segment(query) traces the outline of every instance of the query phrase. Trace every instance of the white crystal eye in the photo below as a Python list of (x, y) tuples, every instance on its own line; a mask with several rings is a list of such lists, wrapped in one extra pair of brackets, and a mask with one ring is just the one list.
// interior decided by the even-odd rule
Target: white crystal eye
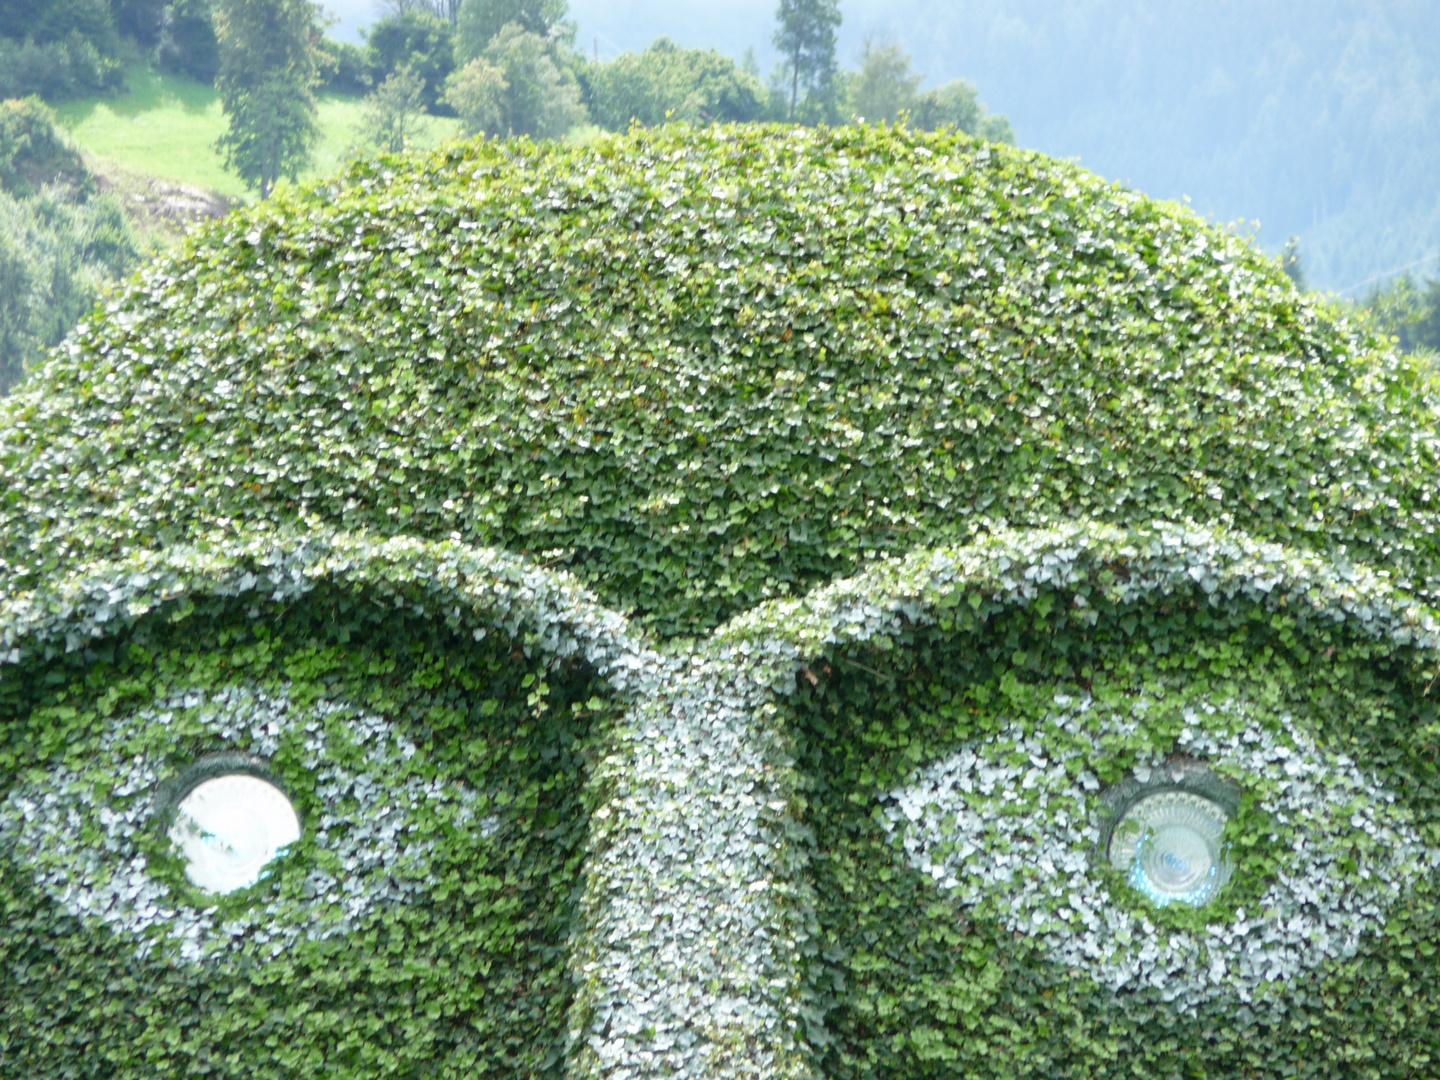
[(185, 862), (188, 880), (203, 890), (224, 895), (257, 883), (265, 866), (301, 837), (300, 821), (289, 799), (277, 786), (249, 773), (232, 773), (208, 778), (191, 789), (176, 805), (175, 818), (169, 834)]
[(1157, 792), (1138, 799), (1123, 813), (1112, 834), (1108, 852), (1112, 866), (1127, 876), (1129, 883), (1162, 907), (1175, 902), (1202, 908), (1212, 901), (1229, 879), (1234, 869), (1220, 841), (1230, 816), (1220, 804), (1195, 793), (1177, 789)]

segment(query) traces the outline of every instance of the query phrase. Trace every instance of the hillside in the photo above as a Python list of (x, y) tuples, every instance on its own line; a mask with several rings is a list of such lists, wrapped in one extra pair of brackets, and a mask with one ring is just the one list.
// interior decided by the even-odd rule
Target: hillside
[[(1063, 158), (1076, 157), (1099, 174), (1163, 199), (1190, 197), (1196, 210), (1219, 221), (1260, 221), (1260, 239), (1272, 252), (1298, 234), (1313, 287), (1342, 290), (1440, 251), (1440, 201), (1432, 181), (1440, 163), (1435, 136), (1440, 114), (1440, 6), (1407, 1), (1285, 0), (1156, 3), (1150, 0), (973, 0), (961, 5), (948, 0), (844, 0), (840, 59), (852, 67), (867, 33), (887, 37), (908, 49), (931, 86), (960, 76), (975, 83), (990, 108), (1011, 118), (1021, 144)], [(737, 55), (752, 45), (768, 71), (775, 3), (751, 0), (722, 9), (693, 0), (672, 3), (638, 0), (622, 5), (580, 0), (571, 5), (583, 47), (639, 49), (659, 32), (691, 45), (708, 44)], [(1428, 262), (1420, 272), (1440, 272), (1440, 263)]]
[[(125, 77), (129, 92), (119, 97), (101, 96), (68, 101), (55, 109), (61, 123), (85, 151), (128, 172), (207, 189), (234, 200), (249, 194), (237, 175), (226, 170), (214, 144), (226, 127), (217, 90), (192, 79), (156, 70), (144, 64), (127, 69)], [(332, 175), (363, 142), (363, 100), (331, 94), (320, 96), (318, 121), (322, 134), (304, 178)], [(456, 134), (459, 125), (452, 119), (425, 116), (415, 140), (416, 149), (427, 149)]]

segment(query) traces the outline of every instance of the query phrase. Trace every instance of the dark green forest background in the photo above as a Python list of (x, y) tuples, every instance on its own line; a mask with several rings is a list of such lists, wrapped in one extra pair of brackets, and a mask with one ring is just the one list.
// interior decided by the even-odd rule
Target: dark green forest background
[[(843, 0), (839, 58), (852, 67), (867, 34), (889, 39), (909, 52), (930, 86), (960, 77), (972, 81), (991, 110), (1009, 117), (1020, 145), (1063, 157), (1078, 157), (1086, 167), (1163, 199), (1190, 197), (1194, 208), (1220, 221), (1259, 220), (1261, 244), (1277, 253), (1291, 235), (1298, 236), (1311, 287), (1363, 293), (1362, 282), (1440, 251), (1440, 4), (1430, 0), (858, 0)], [(660, 32), (737, 55), (753, 45), (767, 71), (773, 56), (766, 50), (775, 0), (742, 0), (722, 6), (699, 0), (574, 0), (570, 6), (582, 43), (623, 49), (640, 48)], [(1440, 270), (1439, 259), (1416, 268), (1422, 276)]]

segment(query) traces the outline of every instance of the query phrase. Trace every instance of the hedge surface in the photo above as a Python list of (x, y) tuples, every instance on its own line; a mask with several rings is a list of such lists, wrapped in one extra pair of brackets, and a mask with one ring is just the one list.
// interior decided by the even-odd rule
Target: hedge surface
[(462, 538), (566, 565), (614, 607), (636, 611), (660, 635), (697, 633), (766, 598), (802, 592), (875, 554), (963, 539), (999, 522), (1030, 526), (1054, 519), (1230, 521), (1257, 535), (1392, 567), (1418, 590), (1437, 594), (1434, 397), (1407, 361), (1371, 349), (1328, 310), (1298, 295), (1270, 259), (1186, 212), (1104, 183), (1073, 165), (963, 137), (865, 128), (814, 131), (759, 128), (642, 131), (577, 149), (516, 143), (457, 146), (423, 159), (383, 159), (227, 219), (161, 263), (80, 330), (27, 390), (5, 403), (0, 448), (0, 579), (33, 583), (61, 566), (212, 531), (287, 529), (315, 517), (354, 531)]
[[(498, 632), (477, 643), (402, 609), (385, 611), (350, 590), (332, 587), (285, 606), (208, 598), (178, 608), (173, 604), (88, 648), (48, 659), (40, 652), (4, 679), (6, 725), (0, 756), (4, 787), (26, 791), (32, 807), (80, 790), (56, 835), (16, 843), (12, 807), (0, 815), (11, 860), (0, 879), (0, 1060), (7, 1075), (40, 1077), (245, 1076), (554, 1076), (563, 1073), (567, 1009), (574, 992), (567, 960), (592, 800), (586, 781), (593, 722), (610, 714), (609, 694), (578, 664), (525, 655), (517, 642)], [(222, 898), (197, 893), (167, 856), (163, 823), (145, 818), (135, 842), (161, 887), (152, 906), (218, 912), (222, 929), (202, 960), (180, 954), (162, 918), (139, 930), (72, 910), (60, 892), (36, 886), (36, 865), (73, 837), (120, 858), (95, 808), (123, 814), (152, 797), (152, 784), (115, 792), (124, 765), (140, 760), (161, 779), (218, 750), (263, 754), (256, 734), (213, 722), (214, 697), (235, 689), (286, 702), (291, 720), (269, 757), (271, 771), (306, 823), (303, 838), (253, 887)], [(355, 708), (388, 719), (408, 750), (394, 762), (368, 760), (340, 720)], [(362, 865), (398, 831), (403, 846), (422, 857)], [(368, 893), (378, 896), (343, 928), (315, 926)], [(343, 799), (326, 790), (328, 769), (360, 776)], [(317, 727), (329, 734), (317, 765), (306, 761), (306, 736)], [(276, 731), (285, 713), (250, 708), (241, 716)], [(369, 835), (342, 864), (344, 834), (366, 824)], [(417, 784), (449, 792), (451, 807), (414, 797)], [(388, 791), (402, 796), (367, 823), (365, 807)], [(322, 825), (342, 844), (316, 843)], [(465, 793), (468, 813), (456, 814), (455, 794)]]
[[(98, 311), (0, 413), (0, 1073), (58, 1076), (558, 1075), (794, 1078), (1400, 1076), (1424, 1075), (1437, 1037), (1435, 866), (1439, 867), (1437, 389), (1412, 362), (1361, 336), (1240, 239), (1054, 160), (941, 132), (674, 127), (569, 147), (494, 142), (354, 165), (336, 181), (289, 192), (200, 232)], [(370, 820), (349, 794), (321, 799), (310, 758), (204, 712), (225, 694), (288, 701), (391, 733), (379, 783), (393, 793), (415, 778), (460, 787), (436, 807), (507, 797), (514, 816), (409, 808), (433, 838), (425, 896), (372, 906), (345, 934), (290, 937), (263, 924), (319, 925), (304, 884), (330, 857), (316, 832), (254, 889), (217, 905), (240, 943), (198, 963), (168, 942), (164, 911), (95, 924), (30, 837), (52, 789), (97, 851), (145, 792), (104, 788), (105, 758), (124, 749), (162, 778), (210, 752), (259, 748), (300, 805), (352, 829)], [(1243, 795), (1231, 832), (1238, 876), (1212, 910), (1159, 911), (1095, 858), (1071, 870), (1130, 936), (1115, 947), (1093, 926), (1094, 965), (1061, 965), (1071, 893), (1051, 891), (1018, 930), (1007, 877), (979, 898), (946, 880), (1047, 836), (1073, 856), (1094, 826), (1083, 780), (1112, 785), (1182, 749), (1249, 740), (1278, 764), (1276, 774), (1217, 763)], [(982, 751), (1000, 775), (1035, 780), (973, 829), (959, 804), (894, 813), (955, 755)], [(1278, 950), (1272, 977), (1246, 957), (1324, 911), (1341, 912), (1316, 949)], [(1325, 781), (1336, 800), (1321, 828), (1290, 813), (1285, 784)], [(149, 875), (192, 920), (198, 907), (156, 832)], [(210, 561), (225, 573), (192, 591), (178, 569)], [(1309, 887), (1331, 890), (1311, 911), (1285, 907)], [(1184, 959), (1167, 985), (1154, 960), (1168, 950)], [(1148, 972), (1137, 985), (1115, 975), (1112, 959)], [(950, 813), (954, 844), (923, 832)]]

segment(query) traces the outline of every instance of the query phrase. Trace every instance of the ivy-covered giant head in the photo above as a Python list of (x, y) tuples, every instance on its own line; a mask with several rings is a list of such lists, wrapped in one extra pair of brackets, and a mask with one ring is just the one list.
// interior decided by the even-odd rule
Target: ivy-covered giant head
[(946, 134), (678, 128), (571, 148), (489, 143), (371, 165), (225, 221), (145, 272), (6, 404), (0, 431), (0, 1067), (36, 1076), (1117, 1076), (1410, 1075), (1436, 1039), (1437, 673), (1436, 397), (1423, 372), (1306, 297), (1241, 240), (1051, 160)]

